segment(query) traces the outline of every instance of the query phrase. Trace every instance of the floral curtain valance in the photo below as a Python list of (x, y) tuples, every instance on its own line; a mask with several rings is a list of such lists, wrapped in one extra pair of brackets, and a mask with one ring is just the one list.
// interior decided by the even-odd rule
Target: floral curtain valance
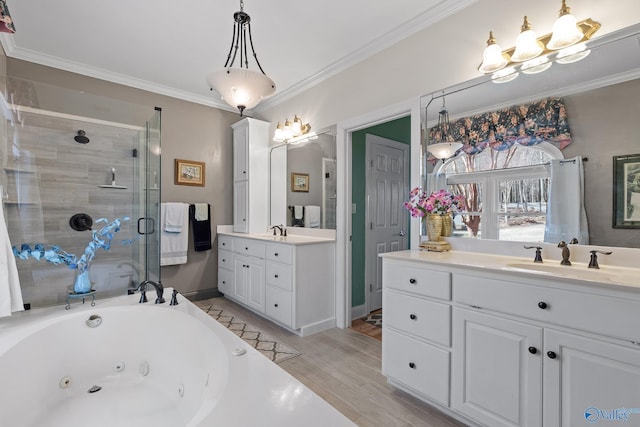
[[(470, 155), (477, 154), (488, 148), (498, 151), (507, 150), (516, 144), (527, 146), (535, 145), (545, 141), (551, 143), (562, 150), (572, 142), (564, 101), (560, 98), (550, 98), (527, 104), (510, 107), (496, 111), (459, 119), (450, 123), (450, 134), (455, 141), (463, 142), (463, 151)], [(440, 130), (437, 126), (430, 129), (429, 134), (429, 142), (441, 141)]]

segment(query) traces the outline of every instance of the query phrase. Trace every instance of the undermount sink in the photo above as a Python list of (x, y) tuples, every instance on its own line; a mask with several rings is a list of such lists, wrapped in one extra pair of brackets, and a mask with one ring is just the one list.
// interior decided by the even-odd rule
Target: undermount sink
[(572, 263), (572, 265), (562, 265), (558, 263), (527, 263), (519, 262), (506, 264), (502, 269), (513, 271), (524, 272), (568, 278), (609, 283), (615, 283), (625, 285), (638, 285), (640, 281), (640, 269), (608, 266), (601, 266), (600, 269), (588, 268), (586, 264), (582, 263)]

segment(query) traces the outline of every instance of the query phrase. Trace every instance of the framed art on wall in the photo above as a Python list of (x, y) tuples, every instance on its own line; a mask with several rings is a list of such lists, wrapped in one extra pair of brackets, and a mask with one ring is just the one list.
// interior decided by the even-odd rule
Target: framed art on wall
[(309, 192), (309, 174), (300, 173), (293, 172), (291, 175), (291, 192)]
[(175, 159), (175, 185), (205, 186), (205, 163), (203, 162), (194, 161), (179, 159)]
[(632, 154), (634, 155), (613, 156), (613, 162), (614, 180), (613, 185), (614, 189), (613, 194), (613, 228), (640, 228), (640, 154)]

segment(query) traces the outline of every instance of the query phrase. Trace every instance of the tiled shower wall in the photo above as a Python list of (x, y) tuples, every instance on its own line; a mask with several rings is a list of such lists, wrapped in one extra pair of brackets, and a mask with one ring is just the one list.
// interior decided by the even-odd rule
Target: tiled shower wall
[[(138, 281), (134, 259), (140, 242), (136, 230), (138, 190), (136, 175), (137, 159), (133, 155), (133, 149), (138, 147), (143, 131), (132, 126), (112, 124), (75, 117), (44, 114), (34, 110), (15, 115), (3, 124), (6, 142), (0, 151), (3, 169), (0, 183), (4, 183), (3, 206), (12, 245), (41, 243), (58, 246), (68, 252), (81, 256), (92, 237), (90, 231), (74, 231), (69, 224), (70, 217), (77, 213), (88, 213), (94, 220), (94, 230), (105, 224), (95, 224), (95, 220), (105, 217), (109, 220), (126, 215), (131, 218), (114, 237), (110, 251), (98, 250), (91, 268), (91, 278), (98, 297), (122, 294), (132, 284)], [(36, 307), (63, 303), (74, 282), (75, 271), (64, 265), (31, 260), (17, 260), (24, 302)], [(108, 185), (112, 183), (111, 168), (116, 168), (116, 185), (127, 187), (123, 189), (100, 188), (99, 185)], [(79, 129), (84, 130), (90, 142), (84, 145), (73, 140)], [(133, 245), (121, 245), (122, 240), (133, 240)]]

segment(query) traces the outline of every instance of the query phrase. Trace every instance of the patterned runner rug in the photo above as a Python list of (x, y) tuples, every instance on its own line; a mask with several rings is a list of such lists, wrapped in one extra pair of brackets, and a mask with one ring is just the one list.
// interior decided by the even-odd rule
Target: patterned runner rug
[(211, 300), (194, 302), (195, 304), (212, 317), (237, 335), (265, 356), (274, 362), (279, 363), (297, 356), (301, 353), (285, 344), (277, 342), (274, 338), (255, 326), (248, 323), (232, 312), (228, 310), (223, 310), (214, 306)]

